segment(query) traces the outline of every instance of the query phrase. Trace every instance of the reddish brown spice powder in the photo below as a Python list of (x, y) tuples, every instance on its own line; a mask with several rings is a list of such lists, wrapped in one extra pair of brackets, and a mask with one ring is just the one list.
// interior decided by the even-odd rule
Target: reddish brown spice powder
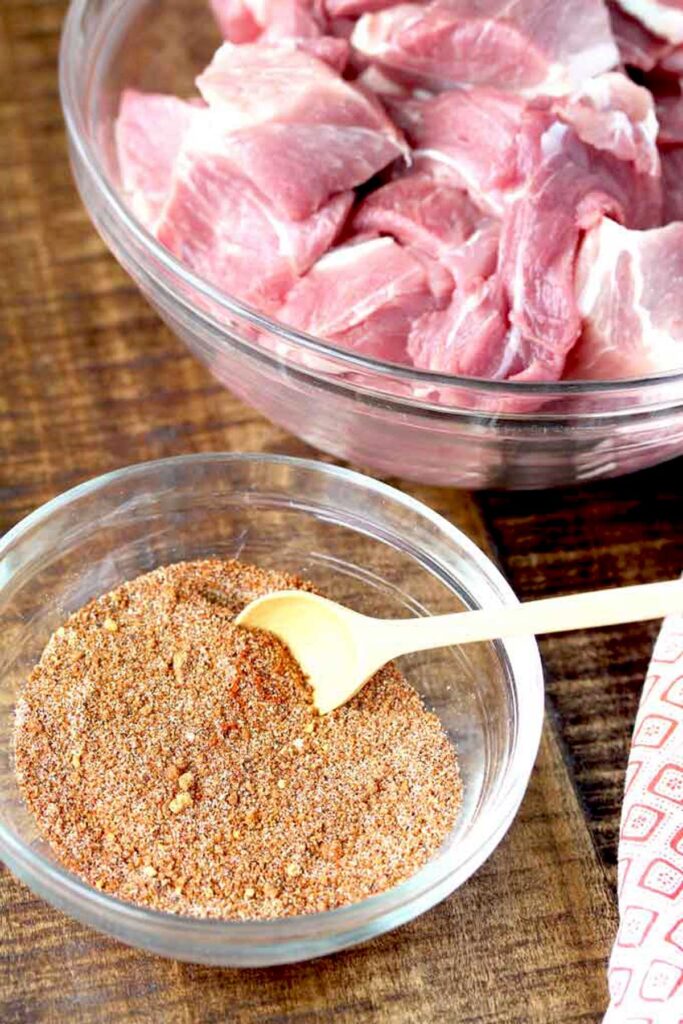
[(336, 908), (382, 891), (408, 878), (435, 854), (455, 821), (462, 798), (455, 752), (435, 715), (426, 711), (417, 693), (393, 666), (386, 666), (350, 704), (323, 718), (315, 713), (306, 681), (285, 646), (269, 634), (235, 627), (233, 617), (251, 599), (278, 588), (313, 588), (297, 578), (234, 562), (210, 560), (163, 567), (123, 585), (80, 609), (52, 636), (18, 703), (15, 736), (16, 770), (21, 789), (40, 831), (64, 865), (101, 890), (148, 907), (201, 917), (270, 918)]

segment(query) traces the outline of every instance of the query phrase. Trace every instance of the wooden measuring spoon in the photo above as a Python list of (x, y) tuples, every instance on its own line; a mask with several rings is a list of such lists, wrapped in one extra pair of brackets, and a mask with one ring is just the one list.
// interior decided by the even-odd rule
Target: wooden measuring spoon
[(683, 612), (683, 581), (678, 580), (565, 596), (519, 604), (431, 617), (390, 620), (370, 618), (320, 596), (297, 590), (275, 592), (258, 599), (247, 606), (236, 619), (237, 624), (269, 630), (287, 645), (308, 678), (314, 692), (314, 702), (321, 714), (329, 713), (352, 698), (370, 677), (389, 661), (401, 655), (424, 650), (473, 642), (558, 632), (659, 618), (673, 612)]

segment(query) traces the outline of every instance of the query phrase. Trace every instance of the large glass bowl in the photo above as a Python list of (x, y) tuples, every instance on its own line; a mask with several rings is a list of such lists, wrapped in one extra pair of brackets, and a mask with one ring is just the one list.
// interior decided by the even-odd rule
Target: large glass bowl
[(93, 597), (161, 564), (217, 554), (292, 571), (315, 581), (328, 595), (372, 615), (401, 617), (515, 602), (514, 595), (492, 563), (458, 530), (424, 506), (401, 493), (365, 477), (324, 464), (272, 456), (215, 454), (190, 456), (133, 466), (78, 486), (30, 515), (0, 542), (0, 857), (38, 894), (67, 913), (130, 944), (191, 962), (238, 966), (267, 965), (311, 958), (367, 939), (419, 915), (463, 884), (500, 842), (522, 800), (537, 751), (543, 715), (542, 675), (537, 647), (532, 639), (441, 650), (400, 659), (402, 670), (438, 715), (458, 749), (465, 794), (460, 817), (439, 854), (412, 878), (396, 888), (346, 908), (305, 916), (258, 922), (205, 921), (146, 910), (96, 891), (56, 863), (22, 802), (13, 771), (11, 739), (15, 701), (50, 634), (68, 614)]
[(650, 379), (612, 383), (529, 385), (495, 383), (445, 376), (387, 364), (345, 351), (266, 319), (193, 275), (152, 238), (128, 210), (118, 191), (118, 170), (112, 132), (121, 90), (128, 86), (189, 96), (194, 90), (194, 77), (207, 63), (220, 40), (206, 0), (73, 0), (65, 25), (61, 57), (61, 89), (75, 178), (90, 216), (109, 247), (171, 328), (233, 393), (317, 448), (381, 472), (432, 483), (474, 487), (538, 488), (624, 473), (674, 457), (683, 451), (683, 372)]

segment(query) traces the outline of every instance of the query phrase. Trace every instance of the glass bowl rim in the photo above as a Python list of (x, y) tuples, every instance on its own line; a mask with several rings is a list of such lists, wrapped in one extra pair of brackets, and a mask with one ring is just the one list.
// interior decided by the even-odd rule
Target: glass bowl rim
[[(269, 334), (274, 335), (291, 345), (348, 365), (351, 370), (367, 372), (418, 387), (458, 389), (502, 398), (533, 397), (540, 399), (572, 396), (615, 395), (637, 389), (648, 391), (668, 385), (682, 385), (682, 390), (664, 403), (665, 410), (678, 409), (683, 403), (683, 367), (678, 371), (665, 371), (643, 377), (603, 381), (514, 382), (450, 375), (387, 362), (347, 350), (272, 319), (217, 288), (185, 266), (148, 232), (132, 213), (110, 181), (89, 136), (78, 99), (77, 62), (72, 57), (82, 49), (77, 43), (79, 21), (94, 0), (70, 0), (62, 31), (59, 60), (59, 85), (62, 108), (69, 136), (100, 195), (118, 223), (134, 240), (142, 253), (158, 262), (169, 275), (234, 316)], [(226, 344), (224, 324), (185, 296), (180, 288), (170, 292), (173, 299), (221, 335), (221, 343)], [(542, 413), (503, 413), (495, 414), (501, 420), (531, 421), (542, 417)], [(432, 403), (415, 398), (408, 401), (412, 409), (432, 409)], [(145, 264), (144, 273), (153, 277), (156, 285), (170, 291), (165, 282)], [(476, 414), (476, 410), (471, 410), (456, 405), (440, 409), (445, 414), (462, 412)], [(252, 350), (255, 346), (245, 339), (239, 339)], [(118, 5), (111, 4), (110, 13)]]
[[(429, 861), (424, 867), (396, 887), (341, 908), (286, 918), (259, 920), (204, 919), (147, 909), (98, 891), (23, 841), (13, 830), (0, 822), (0, 854), (9, 853), (8, 864), (26, 869), (32, 880), (48, 884), (75, 904), (81, 904), (144, 930), (168, 928), (179, 938), (185, 935), (230, 939), (236, 942), (269, 945), (274, 941), (294, 941), (342, 935), (360, 923), (366, 924), (426, 900), (430, 906), (440, 899), (444, 885), (450, 893), (472, 875), (499, 843), (512, 821), (527, 788), (540, 741), (544, 708), (543, 672), (538, 647), (533, 637), (504, 642), (510, 663), (524, 661), (525, 673), (523, 686), (514, 670), (509, 674), (515, 700), (524, 699), (526, 716), (523, 720), (524, 742), (520, 742), (522, 727), (518, 728), (515, 745), (501, 780), (505, 790), (497, 796), (499, 815), (495, 822), (480, 823), (476, 845), (470, 841), (466, 856), (454, 863)], [(168, 468), (207, 463), (235, 463), (289, 466), (336, 478), (364, 488), (427, 519), (466, 553), (489, 583), (494, 584), (504, 603), (518, 603), (516, 596), (496, 565), (466, 534), (428, 506), (397, 489), (354, 470), (319, 461), (265, 453), (233, 452), (215, 452), (181, 455), (137, 463), (91, 478), (65, 491), (31, 512), (0, 538), (0, 559), (34, 527), (46, 524), (55, 513), (114, 484)], [(0, 593), (10, 578), (0, 583)]]

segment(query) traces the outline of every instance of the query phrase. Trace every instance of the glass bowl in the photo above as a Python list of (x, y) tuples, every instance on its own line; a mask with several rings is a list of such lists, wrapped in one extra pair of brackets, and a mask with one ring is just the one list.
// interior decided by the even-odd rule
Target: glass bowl
[(104, 240), (169, 326), (229, 389), (265, 415), (319, 449), (381, 472), (437, 484), (478, 487), (538, 488), (621, 474), (674, 457), (683, 451), (683, 373), (615, 383), (506, 384), (451, 377), (383, 363), (339, 348), (273, 322), (214, 288), (183, 267), (137, 222), (117, 192), (118, 170), (113, 139), (113, 126), (122, 87), (189, 95), (194, 91), (194, 77), (208, 62), (220, 40), (206, 0), (73, 0), (65, 23), (61, 55), (61, 90), (75, 180), (91, 217)]
[(543, 715), (542, 673), (536, 641), (526, 639), (424, 653), (401, 659), (401, 668), (439, 717), (458, 749), (465, 796), (459, 820), (437, 856), (401, 886), (345, 908), (304, 916), (257, 922), (208, 921), (145, 910), (98, 892), (61, 867), (41, 840), (21, 799), (14, 776), (11, 740), (15, 702), (47, 639), (65, 617), (89, 599), (161, 564), (218, 554), (292, 571), (315, 581), (330, 596), (378, 617), (422, 615), (461, 608), (510, 604), (517, 600), (499, 572), (472, 542), (440, 516), (400, 492), (358, 474), (324, 464), (268, 455), (215, 454), (186, 456), (138, 465), (87, 482), (50, 502), (18, 524), (0, 543), (0, 612), (2, 701), (0, 719), (0, 856), (32, 890), (63, 911), (130, 944), (182, 960), (232, 966), (260, 966), (298, 961), (328, 953), (375, 936), (420, 914), (461, 886), (501, 841), (523, 797), (538, 747)]

